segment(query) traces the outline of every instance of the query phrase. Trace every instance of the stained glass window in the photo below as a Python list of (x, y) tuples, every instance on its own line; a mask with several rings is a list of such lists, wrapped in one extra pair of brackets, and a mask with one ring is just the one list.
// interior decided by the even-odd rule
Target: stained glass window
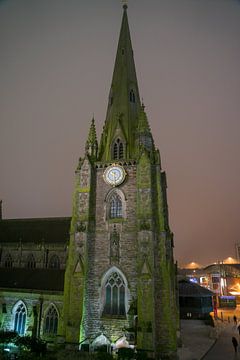
[(26, 317), (26, 308), (23, 303), (20, 303), (16, 309), (15, 311), (14, 318), (14, 331), (15, 331), (20, 335), (24, 335), (25, 331)]
[(122, 201), (120, 197), (117, 193), (114, 193), (111, 198), (110, 201), (110, 218), (121, 218), (123, 216), (122, 211)]
[(48, 310), (45, 317), (44, 328), (44, 333), (47, 334), (57, 334), (58, 322), (58, 314), (56, 308), (52, 305), (51, 305)]
[(106, 315), (125, 315), (125, 284), (123, 279), (122, 278), (119, 273), (115, 272), (113, 272), (109, 277), (106, 282), (105, 285), (105, 301), (104, 312), (102, 312)]

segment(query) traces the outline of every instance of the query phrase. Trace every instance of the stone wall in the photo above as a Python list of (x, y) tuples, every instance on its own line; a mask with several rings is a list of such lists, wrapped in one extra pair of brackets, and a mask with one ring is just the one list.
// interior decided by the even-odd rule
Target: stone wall
[[(127, 173), (126, 181), (116, 189), (121, 192), (125, 202), (123, 212), (123, 218), (115, 219), (110, 219), (108, 215), (108, 205), (107, 200), (109, 193), (113, 190), (112, 186), (106, 184), (103, 178), (104, 168), (98, 168), (96, 171), (96, 197), (95, 232), (92, 237), (89, 237), (88, 256), (88, 270), (86, 284), (85, 302), (87, 307), (85, 318), (83, 320), (85, 331), (87, 337), (93, 337), (102, 331), (110, 339), (115, 340), (124, 334), (122, 329), (129, 326), (129, 320), (115, 318), (110, 321), (102, 316), (103, 306), (103, 296), (101, 292), (102, 279), (105, 273), (113, 267), (120, 270), (127, 280), (126, 298), (127, 296), (126, 311), (128, 311), (132, 300), (136, 299), (137, 291), (137, 277), (136, 260), (137, 238), (136, 207), (136, 165), (124, 166)], [(111, 257), (110, 240), (113, 230), (119, 235), (119, 255), (116, 259)]]

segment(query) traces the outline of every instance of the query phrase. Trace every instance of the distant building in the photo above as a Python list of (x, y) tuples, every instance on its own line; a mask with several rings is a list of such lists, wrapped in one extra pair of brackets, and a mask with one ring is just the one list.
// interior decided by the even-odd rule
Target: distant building
[[(184, 276), (192, 282), (200, 285), (212, 291), (215, 295), (216, 299), (223, 296), (227, 299), (226, 297), (230, 295), (229, 301), (232, 302), (232, 296), (236, 297), (236, 301), (240, 304), (240, 264), (236, 263), (236, 260), (232, 258), (229, 258), (217, 263), (209, 265), (203, 268), (195, 268), (179, 269), (178, 272), (180, 278), (183, 278)], [(221, 301), (218, 301), (219, 306)]]
[(188, 280), (180, 280), (178, 284), (179, 284), (179, 298), (180, 314), (180, 318), (185, 319), (203, 319), (208, 317), (209, 313), (213, 311), (213, 293), (207, 289), (199, 285)]

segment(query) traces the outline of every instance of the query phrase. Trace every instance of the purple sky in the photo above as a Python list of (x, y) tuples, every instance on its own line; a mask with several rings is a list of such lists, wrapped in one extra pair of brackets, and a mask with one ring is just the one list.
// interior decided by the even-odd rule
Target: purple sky
[[(171, 228), (175, 234), (175, 257), (180, 264), (194, 260), (204, 264), (235, 255), (234, 244), (240, 240), (240, 70), (240, 2), (235, 0), (130, 0), (128, 12), (141, 97), (143, 97), (155, 141), (160, 150), (163, 168), (167, 172), (168, 184), (168, 198)], [(122, 13), (120, 0), (0, 0), (0, 196), (3, 200), (3, 218), (66, 216), (71, 215), (71, 204), (75, 170), (79, 156), (83, 155), (86, 138), (93, 113), (95, 117), (99, 136), (105, 119), (107, 99), (112, 75)]]

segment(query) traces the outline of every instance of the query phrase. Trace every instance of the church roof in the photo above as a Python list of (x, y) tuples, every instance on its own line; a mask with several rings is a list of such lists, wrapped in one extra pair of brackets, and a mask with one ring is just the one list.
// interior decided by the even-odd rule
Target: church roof
[(69, 217), (61, 217), (57, 218), (45, 218), (23, 219), (14, 219), (0, 220), (0, 244), (3, 243), (22, 242), (27, 243), (31, 242), (38, 243), (46, 242), (44, 243), (66, 243), (69, 238), (69, 234), (71, 218)]
[(53, 291), (62, 292), (64, 288), (64, 276), (65, 270), (53, 269), (38, 269), (16, 268), (0, 268), (0, 290), (6, 290), (11, 289), (11, 291), (15, 290), (31, 290), (31, 292), (38, 291)]

